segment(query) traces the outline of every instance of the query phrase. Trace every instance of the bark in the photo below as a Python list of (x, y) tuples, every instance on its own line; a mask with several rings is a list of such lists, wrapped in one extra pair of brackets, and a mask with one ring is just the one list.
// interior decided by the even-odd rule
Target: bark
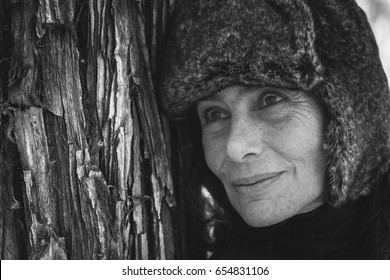
[(2, 132), (0, 136), (3, 140), (0, 144), (0, 241), (2, 245), (1, 247), (0, 254), (1, 259), (17, 259), (19, 258), (17, 234), (17, 227), (21, 222), (17, 215), (20, 214), (21, 204), (15, 197), (13, 186), (13, 174), (15, 167), (15, 162), (12, 156), (15, 152), (15, 148), (13, 143), (6, 140), (7, 136)]
[[(155, 88), (155, 79), (169, 12), (174, 2), (166, 0), (145, 1), (127, 0), (31, 0), (18, 1), (4, 0), (1, 5), (10, 12), (10, 16), (2, 16), (3, 26), (9, 26), (10, 43), (1, 47), (10, 50), (9, 57), (4, 54), (1, 74), (3, 82), (0, 102), (1, 110), (0, 181), (1, 205), (0, 237), (1, 259), (27, 258), (32, 259), (170, 259), (183, 257), (183, 250), (174, 232), (177, 207), (171, 175), (169, 140), (169, 126), (157, 107)], [(16, 188), (21, 194), (18, 202), (13, 193)], [(18, 231), (16, 220), (22, 225)]]

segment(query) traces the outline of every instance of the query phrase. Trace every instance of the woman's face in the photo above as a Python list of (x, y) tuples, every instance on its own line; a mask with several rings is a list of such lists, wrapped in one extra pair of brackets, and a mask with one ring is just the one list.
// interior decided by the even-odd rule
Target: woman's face
[(307, 212), (316, 208), (324, 203), (325, 176), (326, 163), (322, 150), (324, 127), (324, 115), (318, 102), (303, 92), (285, 90), (273, 88), (248, 88), (236, 86), (227, 88), (199, 102), (197, 108), (202, 127), (202, 141), (207, 165), (223, 184), (230, 202), (247, 224), (254, 227), (261, 227), (275, 224), (297, 214)]

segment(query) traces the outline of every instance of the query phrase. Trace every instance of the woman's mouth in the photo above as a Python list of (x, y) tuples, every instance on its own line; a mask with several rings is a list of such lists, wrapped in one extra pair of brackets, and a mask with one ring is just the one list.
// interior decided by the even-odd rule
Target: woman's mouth
[(237, 192), (244, 193), (242, 194), (248, 193), (262, 189), (270, 185), (279, 179), (281, 175), (286, 172), (282, 171), (284, 172), (278, 172), (266, 173), (258, 175), (233, 180), (231, 184)]

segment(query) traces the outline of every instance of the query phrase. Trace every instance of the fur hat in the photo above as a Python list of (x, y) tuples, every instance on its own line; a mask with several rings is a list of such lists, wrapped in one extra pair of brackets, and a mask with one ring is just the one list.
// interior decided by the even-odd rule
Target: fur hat
[(263, 86), (270, 86), (294, 90), (301, 90), (319, 97), (326, 106), (329, 121), (324, 142), (324, 150), (328, 158), (328, 165), (329, 188), (327, 192), (328, 204), (339, 207), (349, 200), (354, 200), (369, 193), (382, 173), (387, 169), (390, 156), (388, 143), (390, 118), (390, 103), (389, 88), (379, 57), (377, 45), (365, 14), (353, 0), (183, 0), (174, 16), (168, 39), (165, 66), (162, 82), (162, 103), (167, 115), (173, 118), (183, 118), (196, 101), (232, 85)]

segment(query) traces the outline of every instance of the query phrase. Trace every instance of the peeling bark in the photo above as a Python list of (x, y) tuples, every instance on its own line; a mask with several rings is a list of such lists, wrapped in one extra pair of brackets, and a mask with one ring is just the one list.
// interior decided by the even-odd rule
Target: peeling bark
[[(14, 1), (8, 0), (6, 4), (12, 12), (10, 17), (12, 41), (12, 56), (9, 63), (7, 86), (2, 87), (0, 104), (10, 117), (4, 118), (6, 124), (0, 128), (3, 136), (9, 134), (21, 162), (20, 171), (5, 150), (10, 144), (0, 144), (0, 168), (15, 171), (9, 174), (0, 171), (1, 202), (10, 207), (0, 207), (0, 224), (1, 258), (18, 259), (19, 247), (26, 246), (28, 259), (170, 259), (183, 257), (174, 235), (174, 217), (177, 207), (171, 172), (168, 123), (160, 114), (157, 106), (154, 79), (172, 1), (162, 0), (151, 1), (119, 0), (50, 0)], [(12, 207), (19, 207), (24, 210), (25, 239), (20, 237), (15, 227)], [(12, 181), (16, 173), (20, 176), (18, 187), (23, 190), (24, 197), (19, 206), (13, 199)]]
[(18, 221), (16, 214), (22, 207), (22, 202), (17, 200), (14, 194), (12, 180), (13, 182), (13, 175), (15, 167), (15, 161), (12, 156), (15, 152), (14, 144), (6, 140), (4, 134), (1, 134), (2, 140), (0, 143), (0, 259), (18, 259), (20, 254), (18, 248), (17, 229), (16, 231)]

